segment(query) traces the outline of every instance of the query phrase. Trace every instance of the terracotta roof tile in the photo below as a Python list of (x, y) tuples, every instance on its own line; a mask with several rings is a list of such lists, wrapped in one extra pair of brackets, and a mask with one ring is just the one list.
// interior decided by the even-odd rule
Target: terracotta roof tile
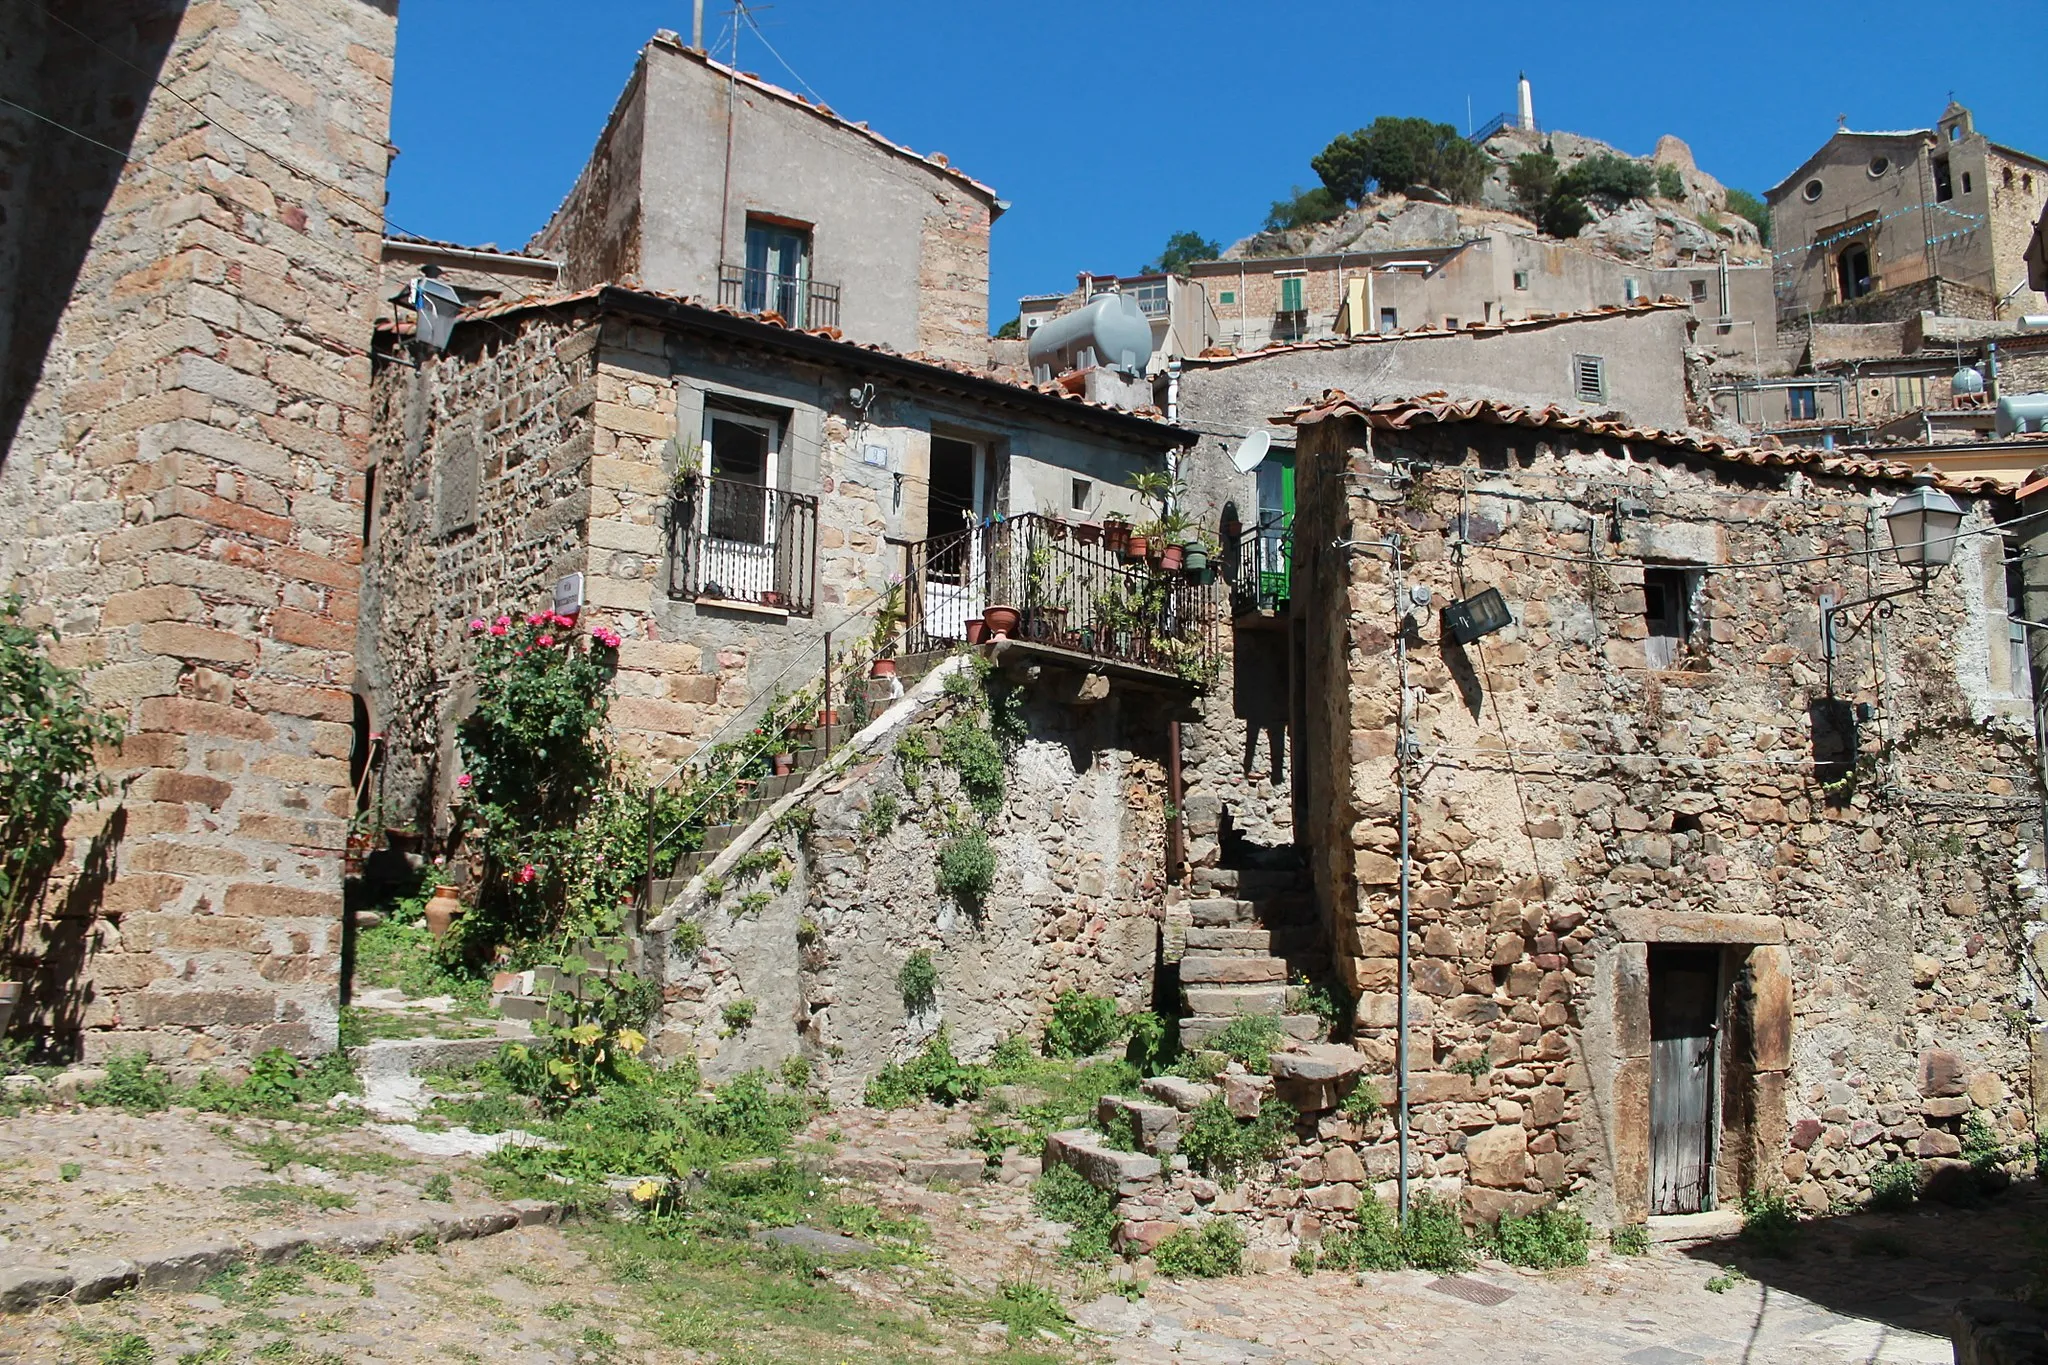
[[(837, 328), (796, 329), (775, 313), (751, 313), (726, 305), (709, 305), (693, 297), (651, 290), (628, 284), (598, 284), (579, 290), (528, 295), (462, 311), (456, 323), (492, 321), (519, 313), (557, 308), (592, 300), (607, 292), (662, 302), (679, 308), (744, 320), (767, 327), (831, 342), (857, 352), (864, 352), (909, 361), (937, 371), (987, 382), (1041, 397), (1057, 399), (1107, 414), (1155, 423), (1164, 432), (1194, 437), (1169, 424), (1155, 406), (1126, 410), (1067, 391), (1056, 382), (1026, 383), (1004, 378), (1000, 373), (918, 352), (902, 353), (884, 344), (848, 341)], [(411, 323), (386, 319), (377, 323), (377, 332), (406, 336), (414, 330)]]
[[(1758, 467), (1802, 468), (1825, 475), (1902, 482), (1910, 481), (1916, 473), (1911, 464), (1805, 447), (1767, 447), (1743, 446), (1705, 434), (1634, 427), (1622, 421), (1570, 412), (1554, 406), (1530, 407), (1486, 400), (1452, 400), (1442, 392), (1364, 405), (1335, 389), (1272, 420), (1277, 424), (1307, 426), (1335, 418), (1356, 417), (1381, 430), (1401, 430), (1459, 422), (1557, 430), (1660, 446), (1728, 463)], [(1937, 474), (1936, 486), (1971, 496), (1995, 496), (2006, 491), (1995, 478), (1958, 479)]]
[(1434, 326), (1424, 326), (1391, 333), (1372, 333), (1349, 337), (1332, 337), (1297, 343), (1275, 343), (1255, 351), (1235, 353), (1207, 347), (1200, 355), (1183, 358), (1183, 365), (1221, 367), (1307, 351), (1338, 350), (1410, 340), (1467, 336), (1488, 336), (1506, 332), (1532, 330), (1568, 323), (1661, 311), (1690, 310), (1691, 303), (1668, 295), (1654, 300), (1640, 298), (1626, 305), (1612, 304), (1574, 312), (1546, 313), (1498, 322), (1473, 321), (1457, 329)]

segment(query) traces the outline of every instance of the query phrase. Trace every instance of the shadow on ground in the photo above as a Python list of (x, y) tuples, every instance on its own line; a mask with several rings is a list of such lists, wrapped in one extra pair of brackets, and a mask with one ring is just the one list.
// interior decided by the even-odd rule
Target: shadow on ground
[(1741, 1237), (1699, 1243), (1686, 1250), (1691, 1257), (1721, 1267), (1735, 1267), (1769, 1291), (1793, 1294), (1838, 1313), (1867, 1318), (1889, 1326), (1940, 1336), (1949, 1334), (1955, 1304), (1966, 1299), (2018, 1299), (2031, 1281), (2048, 1278), (2048, 1192), (2029, 1179), (1968, 1208), (1922, 1200), (1909, 1210), (1889, 1213), (1862, 1212), (1821, 1218), (1801, 1224), (1784, 1257), (1761, 1255)]

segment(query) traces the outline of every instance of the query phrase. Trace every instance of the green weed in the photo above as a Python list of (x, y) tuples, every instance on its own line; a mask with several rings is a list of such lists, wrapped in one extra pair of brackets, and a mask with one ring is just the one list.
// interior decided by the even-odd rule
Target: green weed
[(1220, 1096), (1213, 1096), (1189, 1113), (1177, 1151), (1187, 1157), (1190, 1167), (1230, 1187), (1254, 1164), (1279, 1156), (1290, 1143), (1296, 1113), (1283, 1101), (1269, 1100), (1253, 1120), (1236, 1119)]
[(1368, 1123), (1379, 1117), (1383, 1110), (1383, 1101), (1374, 1083), (1369, 1079), (1361, 1078), (1355, 1086), (1340, 1102), (1339, 1109), (1345, 1116), (1358, 1123)]
[(1155, 1267), (1161, 1274), (1174, 1278), (1213, 1278), (1237, 1274), (1241, 1269), (1244, 1239), (1234, 1222), (1226, 1217), (1214, 1217), (1197, 1229), (1183, 1229), (1171, 1234), (1158, 1243), (1152, 1254)]
[(1742, 1196), (1741, 1206), (1743, 1221), (1742, 1238), (1762, 1255), (1784, 1257), (1791, 1253), (1797, 1237), (1799, 1222), (1785, 1194), (1775, 1191), (1750, 1191)]
[(946, 840), (939, 848), (936, 883), (939, 893), (952, 896), (964, 909), (976, 912), (994, 886), (997, 868), (996, 854), (985, 833), (978, 829), (965, 829)]
[(1647, 1226), (1640, 1224), (1625, 1224), (1613, 1228), (1610, 1233), (1610, 1248), (1617, 1255), (1640, 1256), (1649, 1254), (1650, 1245)]
[(868, 809), (862, 815), (860, 828), (864, 837), (870, 841), (882, 840), (895, 830), (900, 818), (900, 803), (892, 793), (881, 793), (872, 798)]
[(935, 1006), (938, 974), (929, 951), (920, 948), (909, 955), (899, 971), (897, 983), (905, 1011), (909, 1014), (920, 1014)]
[(1874, 1210), (1893, 1211), (1906, 1209), (1914, 1203), (1917, 1193), (1917, 1175), (1913, 1163), (1905, 1160), (1893, 1160), (1873, 1169), (1870, 1175), (1870, 1190), (1869, 1207)]
[(1411, 1200), (1408, 1219), (1401, 1231), (1401, 1243), (1405, 1262), (1412, 1267), (1442, 1274), (1454, 1273), (1470, 1268), (1475, 1258), (1457, 1207), (1454, 1203), (1423, 1191)]
[(1042, 1047), (1046, 1057), (1073, 1059), (1101, 1052), (1126, 1035), (1130, 1027), (1121, 1019), (1115, 999), (1070, 989), (1062, 993), (1055, 1002), (1045, 1030)]
[(66, 1183), (74, 1182), (79, 1179), (83, 1172), (83, 1164), (76, 1162), (61, 1162), (59, 1169), (60, 1180)]
[(1285, 1036), (1277, 1019), (1266, 1016), (1245, 1016), (1234, 1019), (1207, 1043), (1207, 1048), (1233, 1058), (1254, 1074), (1266, 1074), (1270, 1068), (1270, 1054), (1280, 1046)]
[(1068, 1224), (1071, 1228), (1064, 1254), (1068, 1260), (1088, 1262), (1106, 1260), (1110, 1253), (1110, 1240), (1118, 1221), (1113, 1194), (1098, 1189), (1066, 1165), (1057, 1165), (1044, 1172), (1032, 1185), (1033, 1204), (1041, 1215), (1051, 1221)]
[(452, 1178), (445, 1172), (436, 1172), (425, 1182), (422, 1192), (426, 1199), (436, 1202), (450, 1202), (453, 1194)]
[(1511, 1264), (1539, 1269), (1553, 1269), (1586, 1264), (1591, 1230), (1585, 1219), (1575, 1211), (1553, 1206), (1525, 1216), (1503, 1214), (1487, 1238), (1488, 1247), (1500, 1259)]

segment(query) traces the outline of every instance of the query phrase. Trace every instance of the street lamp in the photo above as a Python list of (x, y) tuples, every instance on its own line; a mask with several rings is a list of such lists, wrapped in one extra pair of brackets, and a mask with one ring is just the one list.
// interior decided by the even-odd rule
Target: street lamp
[(1888, 616), (1894, 611), (1890, 601), (1913, 592), (1925, 592), (1934, 573), (1952, 561), (1965, 511), (1947, 493), (1936, 487), (1934, 470), (1928, 468), (1915, 475), (1912, 489), (1895, 500), (1883, 516), (1891, 536), (1893, 554), (1899, 565), (1915, 573), (1918, 581), (1909, 587), (1840, 602), (1825, 594), (1820, 598), (1822, 646), (1825, 659), (1831, 664), (1836, 654), (1835, 616), (1853, 607), (1875, 606), (1879, 615)]

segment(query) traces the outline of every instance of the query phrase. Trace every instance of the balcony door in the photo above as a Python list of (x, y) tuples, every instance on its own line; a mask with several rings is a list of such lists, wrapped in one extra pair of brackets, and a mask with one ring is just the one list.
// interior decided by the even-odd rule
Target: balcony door
[(773, 492), (778, 474), (780, 425), (772, 419), (743, 413), (706, 411), (702, 447), (702, 471), (707, 477), (707, 494), (701, 501), (699, 531), (704, 559), (699, 571), (707, 586), (722, 590), (708, 595), (768, 603), (778, 586)]
[(971, 442), (933, 435), (927, 493), (924, 629), (932, 638), (965, 639), (965, 621), (981, 615), (984, 602), (984, 530), (988, 493), (985, 463), (981, 449)]
[(744, 303), (746, 311), (755, 313), (773, 311), (792, 326), (801, 328), (809, 325), (805, 312), (810, 251), (810, 235), (802, 229), (761, 221), (749, 221), (746, 233), (746, 269)]
[(1259, 605), (1269, 607), (1289, 599), (1291, 525), (1295, 511), (1295, 475), (1293, 451), (1274, 450), (1255, 470), (1258, 510), (1255, 570), (1258, 576)]

